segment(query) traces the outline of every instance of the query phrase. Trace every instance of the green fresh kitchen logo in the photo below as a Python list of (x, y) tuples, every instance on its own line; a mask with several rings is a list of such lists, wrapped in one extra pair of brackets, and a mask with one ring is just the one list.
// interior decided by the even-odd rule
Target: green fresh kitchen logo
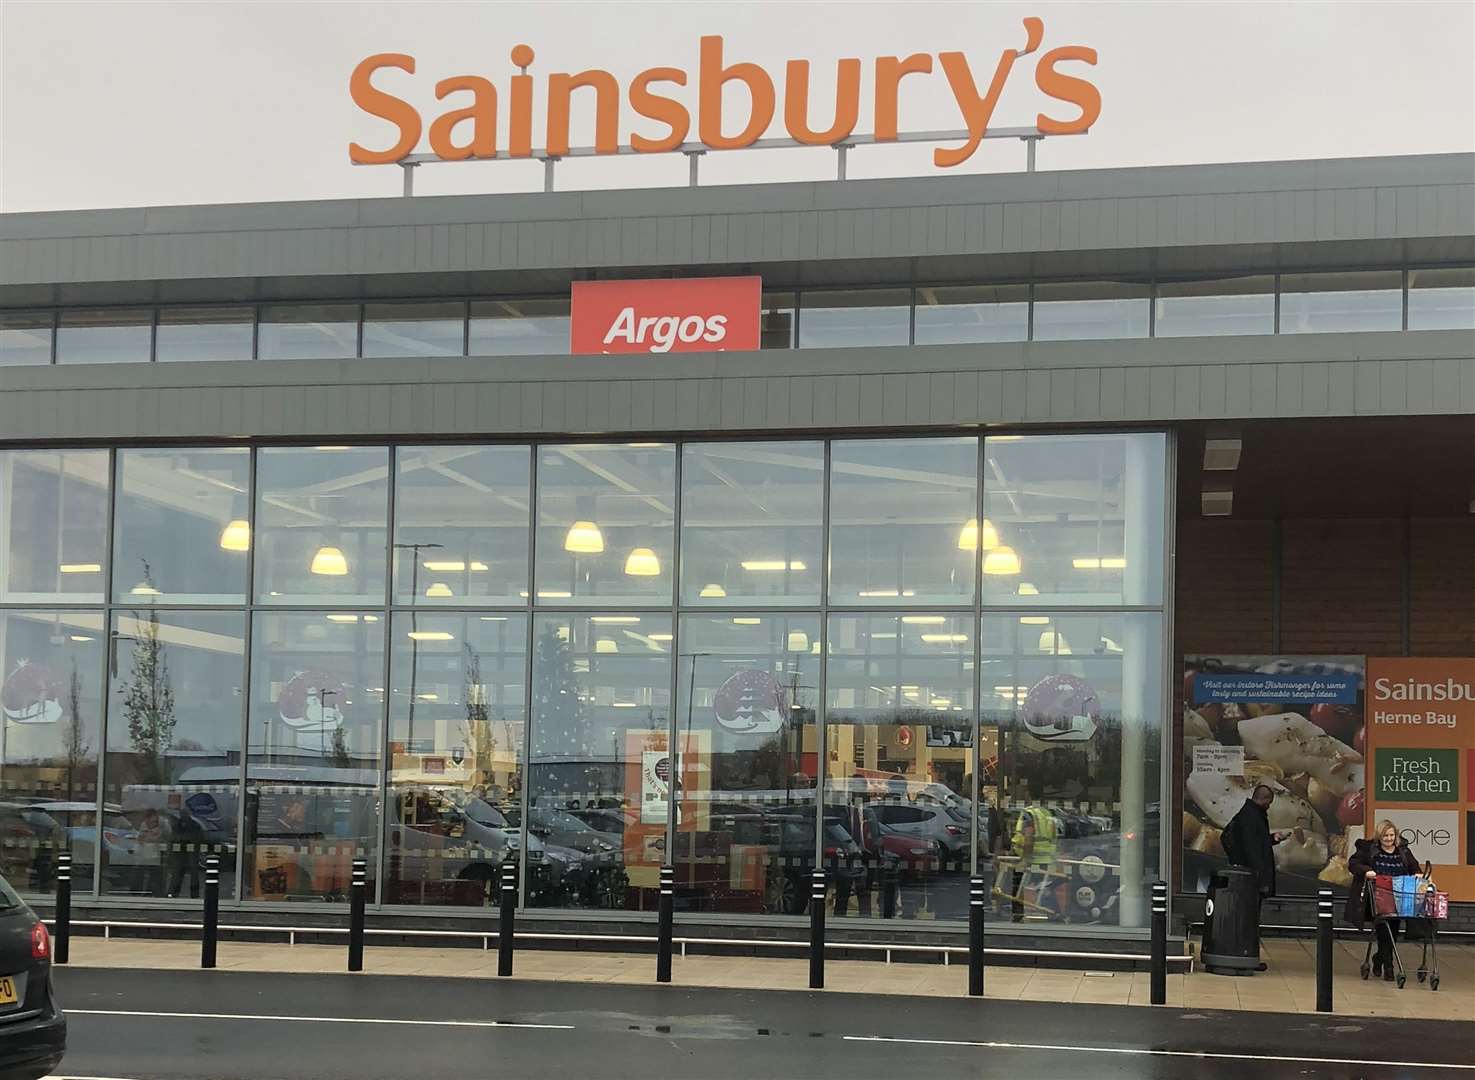
[(1406, 748), (1377, 748), (1375, 759), (1376, 795), (1379, 802), (1459, 802), (1459, 750), (1453, 749)]

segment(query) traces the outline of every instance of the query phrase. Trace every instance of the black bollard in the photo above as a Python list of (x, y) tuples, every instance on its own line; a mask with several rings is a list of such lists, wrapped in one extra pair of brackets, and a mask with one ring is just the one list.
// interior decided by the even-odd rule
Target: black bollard
[(1318, 1012), (1331, 1012), (1333, 1008), (1333, 935), (1334, 923), (1333, 892), (1329, 889), (1320, 889), (1318, 893), (1317, 912), (1317, 1003), (1316, 1008)]
[(71, 903), (71, 853), (63, 852), (57, 855), (56, 871), (55, 926), (53, 949), (53, 959), (56, 964), (67, 964), (69, 960), (69, 947)]
[(984, 878), (975, 876), (970, 879), (969, 927), (968, 996), (982, 997), (984, 992), (985, 890)]
[(671, 982), (673, 921), (674, 915), (674, 867), (668, 865), (661, 868), (658, 908), (658, 946), (656, 980), (659, 984)]
[(1167, 932), (1167, 884), (1158, 880), (1152, 884), (1151, 906), (1150, 1002), (1154, 1005), (1166, 1004)]
[(821, 990), (824, 986), (824, 943), (825, 921), (826, 878), (824, 869), (816, 868), (812, 873), (812, 887), (810, 907), (810, 943), (809, 988)]
[(211, 855), (206, 858), (203, 909), (201, 968), (212, 969), (216, 967), (217, 955), (219, 885), (219, 856)]
[(500, 893), (500, 912), (498, 936), (498, 977), (507, 977), (513, 974), (514, 937), (515, 929), (515, 912), (517, 896), (517, 864), (509, 861), (503, 864)]
[(363, 960), (365, 917), (365, 898), (367, 882), (367, 860), (362, 858), (355, 858), (352, 863), (350, 902), (350, 917), (348, 959), (348, 972), (358, 972), (363, 970)]

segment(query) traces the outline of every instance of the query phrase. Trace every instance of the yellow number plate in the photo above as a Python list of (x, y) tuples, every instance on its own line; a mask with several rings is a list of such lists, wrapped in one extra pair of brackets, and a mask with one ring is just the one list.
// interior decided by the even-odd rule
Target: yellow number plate
[(0, 978), (0, 1005), (4, 1005), (15, 1004), (18, 1000), (16, 987), (13, 979), (8, 977)]

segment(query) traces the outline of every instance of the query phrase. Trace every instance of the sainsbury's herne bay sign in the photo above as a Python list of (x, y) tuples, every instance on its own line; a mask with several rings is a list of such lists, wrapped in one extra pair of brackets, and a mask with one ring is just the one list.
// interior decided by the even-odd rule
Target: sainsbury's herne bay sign
[[(1034, 125), (1029, 134), (1066, 135), (1086, 133), (1101, 113), (1099, 88), (1080, 75), (1097, 63), (1097, 50), (1077, 43), (1045, 48), (1045, 20), (1027, 16), (990, 64), (982, 48), (875, 57), (866, 64), (858, 56), (839, 59), (834, 68), (834, 108), (817, 123), (810, 108), (811, 64), (805, 59), (788, 60), (781, 75), (729, 52), (720, 34), (700, 37), (695, 73), (669, 63), (643, 69), (625, 85), (607, 69), (533, 74), (536, 52), (524, 42), (513, 46), (509, 57), (516, 71), (500, 87), (482, 73), (445, 74), (433, 83), (434, 97), (445, 106), (428, 120), (429, 160), (456, 161), (504, 157), (556, 159), (570, 155), (570, 121), (576, 107), (593, 110), (594, 155), (740, 149), (753, 146), (779, 122), (793, 145), (840, 146), (849, 138), (881, 143), (928, 135), (941, 125), (958, 131), (961, 144), (936, 148), (933, 163), (942, 169), (967, 162), (987, 134), (1005, 86), (1032, 78)], [(348, 92), (360, 110), (391, 125), (392, 133), (349, 142), (349, 158), (356, 164), (400, 164), (416, 152), (427, 132), (425, 114), (403, 95), (424, 98), (431, 87), (416, 85), (420, 66), (412, 53), (382, 52), (364, 58), (351, 73)], [(932, 121), (926, 132), (904, 131), (900, 118), (905, 95), (940, 77), (946, 82), (956, 113), (952, 123)], [(863, 81), (873, 108), (868, 137), (858, 134)], [(535, 150), (534, 116), (543, 115), (542, 147)], [(724, 92), (741, 106), (724, 110)]]

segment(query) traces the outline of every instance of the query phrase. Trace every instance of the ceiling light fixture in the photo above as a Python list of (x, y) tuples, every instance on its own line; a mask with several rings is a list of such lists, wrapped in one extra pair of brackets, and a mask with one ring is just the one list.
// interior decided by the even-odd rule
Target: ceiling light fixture
[(346, 576), (348, 572), (348, 566), (343, 552), (338, 547), (325, 545), (319, 548), (313, 557), (310, 567), (311, 573), (323, 576)]
[(576, 554), (598, 554), (603, 552), (605, 548), (604, 538), (598, 525), (591, 520), (578, 520), (571, 525), (566, 534), (564, 542), (564, 550)]
[(739, 563), (743, 569), (751, 572), (774, 571), (803, 571), (808, 568), (804, 562), (796, 560), (792, 561), (778, 560), (746, 560)]
[(635, 548), (629, 554), (624, 569), (625, 574), (629, 576), (659, 576), (661, 572), (660, 562), (651, 548)]
[(101, 573), (101, 564), (89, 563), (81, 564), (61, 564), (58, 571), (63, 574), (86, 574)]
[(983, 561), (983, 572), (988, 575), (1007, 576), (1021, 574), (1022, 566), (1021, 561), (1018, 555), (1010, 546), (1000, 546), (994, 550), (988, 551)]
[[(978, 549), (980, 539), (977, 519), (970, 518), (959, 533), (958, 546), (960, 550), (973, 551)], [(998, 547), (1000, 543), (998, 534), (992, 522), (985, 518), (982, 525), (982, 542), (983, 550), (990, 551)]]
[(247, 552), (250, 547), (250, 525), (245, 519), (233, 519), (222, 530), (219, 540), (219, 547), (224, 550), (238, 552)]
[(454, 595), (449, 586), (441, 582), (435, 582), (428, 586), (425, 592), (426, 598), (448, 598)]
[(1098, 569), (1102, 570), (1113, 569), (1125, 569), (1127, 560), (1123, 557), (1080, 557), (1072, 559), (1072, 564), (1075, 569)]
[(410, 631), (407, 636), (412, 640), (418, 642), (442, 642), (454, 640), (454, 635), (445, 631)]
[(722, 585), (715, 583), (708, 583), (702, 587), (699, 593), (699, 597), (704, 598), (723, 598), (727, 596), (725, 589)]

